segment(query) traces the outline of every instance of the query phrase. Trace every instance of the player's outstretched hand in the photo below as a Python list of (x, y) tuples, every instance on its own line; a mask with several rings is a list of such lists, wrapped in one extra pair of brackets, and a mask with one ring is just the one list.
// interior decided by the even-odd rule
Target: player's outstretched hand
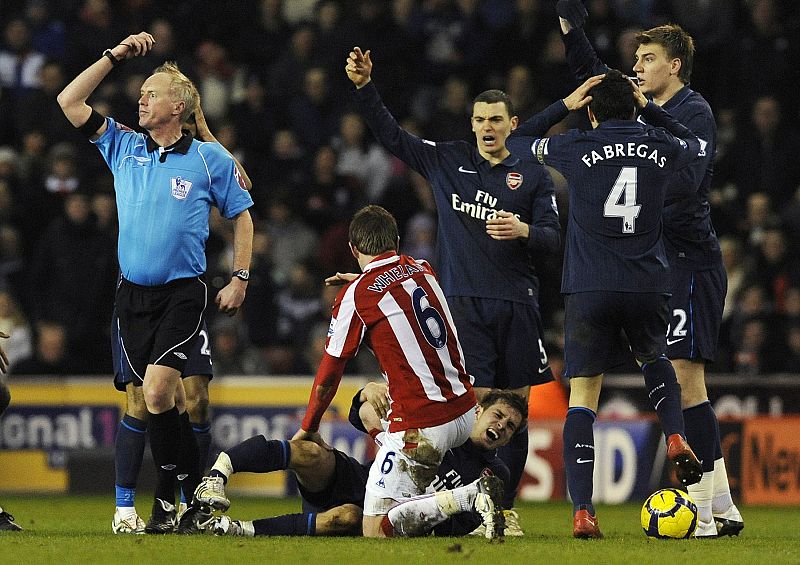
[(588, 15), (587, 11), (581, 0), (559, 0), (556, 5), (556, 10), (560, 18), (568, 23), (571, 29), (583, 27)]
[(371, 79), (372, 62), (370, 55), (371, 51), (362, 52), (360, 47), (355, 46), (348, 57), (345, 69), (348, 77), (354, 84), (357, 88), (361, 88), (367, 84)]
[(144, 56), (151, 50), (155, 40), (151, 34), (146, 32), (130, 35), (126, 38), (118, 45), (111, 49), (113, 55), (119, 59), (129, 59), (138, 56)]
[(292, 441), (310, 441), (329, 451), (333, 451), (333, 448), (324, 441), (318, 431), (314, 432), (309, 432), (300, 428), (295, 434), (292, 438)]
[(563, 100), (564, 103), (568, 110), (572, 111), (580, 109), (585, 107), (592, 101), (592, 97), (589, 95), (589, 91), (601, 81), (605, 75), (601, 74), (589, 78), (574, 91)]
[(326, 278), (324, 282), (326, 286), (341, 286), (346, 284), (356, 279), (359, 275), (352, 273), (342, 273), (338, 272), (334, 275)]

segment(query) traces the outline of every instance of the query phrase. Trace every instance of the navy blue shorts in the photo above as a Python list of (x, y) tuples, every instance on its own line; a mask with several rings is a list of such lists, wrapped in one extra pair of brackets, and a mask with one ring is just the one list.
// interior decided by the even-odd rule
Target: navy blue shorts
[(544, 335), (540, 313), (534, 305), (496, 299), (450, 296), (447, 300), (464, 354), (467, 372), (475, 378), (474, 387), (513, 389), (545, 383), (554, 380), (543, 344)]
[(621, 365), (630, 359), (631, 353), (641, 362), (649, 362), (665, 354), (668, 305), (668, 295), (653, 293), (635, 293), (596, 291), (570, 294), (565, 295), (565, 360), (564, 377), (586, 377), (604, 373)]
[(727, 278), (724, 265), (720, 262), (715, 269), (695, 271), (672, 268), (671, 273), (673, 294), (669, 301), (670, 322), (667, 337), (667, 357), (671, 359), (695, 359), (713, 362), (715, 358), (727, 287)]
[(334, 476), (330, 484), (321, 492), (311, 492), (307, 490), (298, 481), (298, 489), (303, 499), (303, 510), (320, 512), (346, 504), (353, 504), (363, 508), (366, 484), (371, 464), (363, 465), (358, 461), (338, 450), (334, 450), (335, 462)]
[[(111, 350), (114, 367), (114, 387), (118, 390), (124, 392), (127, 385), (132, 382), (134, 386), (142, 386), (143, 370), (138, 376), (125, 349), (120, 333), (119, 320), (115, 307), (111, 322)], [(186, 362), (181, 370), (181, 377), (189, 377), (197, 375), (207, 376), (210, 380), (215, 377), (211, 362), (211, 343), (208, 333), (208, 328), (204, 319), (200, 331), (194, 339), (192, 346), (188, 353)]]

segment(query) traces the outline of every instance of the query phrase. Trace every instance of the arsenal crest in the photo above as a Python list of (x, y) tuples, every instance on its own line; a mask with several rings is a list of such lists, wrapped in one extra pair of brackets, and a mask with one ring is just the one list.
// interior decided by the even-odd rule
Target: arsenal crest
[(171, 193), (173, 197), (180, 200), (185, 199), (188, 195), (190, 191), (192, 186), (192, 182), (188, 180), (183, 179), (180, 177), (174, 177), (170, 179), (171, 187)]
[(523, 174), (516, 172), (509, 172), (506, 177), (506, 183), (509, 189), (514, 190), (520, 187), (523, 183)]

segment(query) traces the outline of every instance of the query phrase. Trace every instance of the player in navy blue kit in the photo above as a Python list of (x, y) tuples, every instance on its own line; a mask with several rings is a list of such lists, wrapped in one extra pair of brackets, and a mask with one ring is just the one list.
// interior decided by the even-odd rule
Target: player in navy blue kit
[(197, 444), (187, 415), (179, 416), (175, 401), (184, 392), (180, 378), (202, 325), (207, 304), (205, 245), (209, 231), (208, 221), (211, 205), (218, 208), (222, 216), (233, 221), (234, 230), (234, 270), (231, 280), (214, 298), (221, 312), (234, 314), (244, 301), (252, 249), (253, 224), (248, 211), (253, 202), (232, 157), (217, 143), (203, 143), (182, 132), (182, 126), (200, 102), (196, 87), (172, 62), (161, 65), (142, 85), (139, 103), (139, 125), (148, 133), (139, 134), (109, 118), (105, 118), (85, 103), (112, 68), (130, 58), (147, 55), (155, 39), (144, 31), (103, 52), (99, 59), (66, 86), (57, 99), (68, 120), (95, 143), (114, 175), (119, 224), (118, 256), (122, 278), (116, 294), (121, 346), (135, 379), (140, 380), (148, 414), (148, 432), (159, 479), (151, 517), (144, 531), (151, 533), (193, 533), (204, 510), (190, 506), (176, 526), (175, 485), (178, 480), (184, 492), (193, 492), (200, 479)]
[[(664, 236), (672, 283), (669, 305), (670, 323), (667, 339), (667, 356), (672, 360), (681, 388), (687, 440), (703, 464), (703, 480), (687, 489), (698, 506), (699, 516), (696, 537), (738, 535), (744, 525), (740, 514), (731, 497), (720, 440), (718, 421), (708, 398), (705, 382), (705, 363), (714, 361), (727, 286), (727, 280), (719, 244), (711, 219), (708, 198), (712, 176), (717, 134), (713, 114), (705, 99), (689, 87), (695, 47), (691, 36), (677, 25), (665, 25), (641, 32), (636, 37), (639, 44), (634, 67), (641, 91), (656, 104), (667, 110), (706, 144), (706, 157), (683, 169), (670, 181), (664, 209)], [(608, 69), (598, 58), (582, 28), (587, 13), (579, 0), (563, 0), (557, 3), (568, 63), (577, 79), (582, 80), (604, 72)]]
[[(569, 182), (569, 213), (561, 293), (565, 295), (565, 376), (571, 378), (569, 408), (564, 427), (564, 457), (569, 490), (574, 506), (573, 535), (580, 538), (602, 538), (592, 503), (592, 480), (595, 456), (593, 429), (604, 372), (618, 365), (625, 346), (621, 339), (622, 330), (642, 371), (649, 396), (667, 440), (667, 456), (676, 466), (677, 477), (685, 486), (699, 481), (702, 474), (699, 462), (684, 439), (684, 424), (680, 407), (680, 389), (672, 365), (665, 355), (669, 270), (662, 235), (662, 215), (667, 184), (671, 176), (705, 154), (702, 142), (655, 104), (648, 102), (630, 79), (613, 69), (603, 76), (592, 77), (563, 101), (558, 101), (517, 128), (506, 143), (518, 155), (533, 155), (542, 163), (558, 168)], [(571, 111), (587, 107), (593, 131), (572, 130), (551, 138), (539, 138)], [(636, 122), (635, 118), (637, 104), (650, 122), (669, 128), (679, 139), (665, 130)]]
[[(384, 105), (371, 78), (372, 64), (370, 53), (355, 46), (348, 59), (345, 72), (356, 87), (354, 95), (360, 111), (376, 137), (384, 147), (425, 177), (432, 184), (438, 217), (435, 265), (465, 353), (467, 370), (475, 379), (474, 387), (478, 399), (491, 388), (512, 390), (527, 400), (531, 386), (553, 380), (543, 343), (543, 332), (538, 303), (539, 284), (531, 260), (533, 254), (557, 251), (560, 241), (560, 230), (552, 180), (546, 169), (531, 159), (523, 160), (511, 155), (505, 146), (505, 140), (518, 121), (509, 97), (499, 90), (486, 91), (474, 99), (472, 125), (478, 147), (465, 141), (435, 142), (418, 138), (402, 129)], [(500, 453), (511, 469), (512, 482), (504, 506), (510, 510), (528, 453), (528, 433), (521, 433)], [(522, 535), (513, 512), (507, 515), (510, 535)]]
[[(198, 488), (196, 496), (213, 507), (226, 511), (230, 504), (224, 491), (224, 485), (232, 474), (238, 472), (266, 472), (289, 469), (296, 474), (304, 505), (302, 513), (250, 521), (234, 520), (227, 516), (216, 518), (208, 528), (220, 535), (313, 535), (318, 536), (361, 535), (361, 514), (370, 464), (362, 464), (338, 450), (330, 450), (305, 440), (268, 440), (263, 436), (255, 436), (220, 454), (210, 474)], [(506, 444), (522, 427), (528, 409), (524, 400), (509, 391), (492, 390), (484, 396), (469, 440), (463, 445), (447, 452), (426, 495), (403, 502), (389, 511), (383, 530), (389, 535), (414, 536), (433, 532), (438, 535), (457, 536), (468, 534), (483, 522), (480, 514), (475, 508), (479, 490), (478, 483), (509, 486), (509, 471), (504, 462), (497, 457), (496, 449)], [(386, 400), (386, 383), (370, 383), (353, 397), (349, 420), (356, 428), (380, 440), (383, 428), (379, 418), (386, 415), (386, 404), (381, 408), (381, 400)], [(499, 480), (480, 481), (486, 468)]]

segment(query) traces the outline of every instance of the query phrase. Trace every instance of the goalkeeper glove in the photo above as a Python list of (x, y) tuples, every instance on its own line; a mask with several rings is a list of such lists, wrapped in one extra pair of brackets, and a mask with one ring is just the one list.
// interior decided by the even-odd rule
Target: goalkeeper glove
[(573, 29), (583, 27), (584, 24), (588, 15), (587, 11), (581, 0), (559, 0), (556, 5), (556, 10), (560, 18), (562, 18), (568, 22)]

